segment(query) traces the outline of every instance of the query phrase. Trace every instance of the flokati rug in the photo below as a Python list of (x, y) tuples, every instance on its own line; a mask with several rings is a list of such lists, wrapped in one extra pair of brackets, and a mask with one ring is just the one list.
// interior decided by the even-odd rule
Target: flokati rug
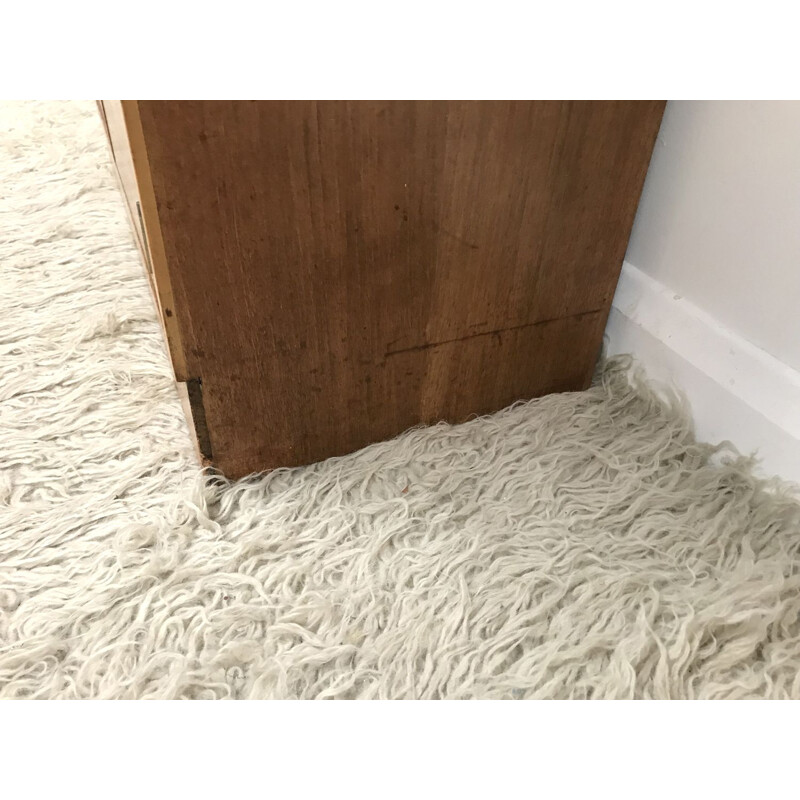
[(49, 698), (692, 698), (800, 697), (800, 514), (784, 488), (754, 479), (747, 461), (695, 442), (679, 402), (661, 400), (622, 358), (608, 363), (589, 392), (548, 396), (462, 425), (422, 428), (346, 457), (232, 484), (200, 474), (153, 307), (113, 174), (94, 103), (32, 103), (2, 105), (0, 124), (0, 697)]

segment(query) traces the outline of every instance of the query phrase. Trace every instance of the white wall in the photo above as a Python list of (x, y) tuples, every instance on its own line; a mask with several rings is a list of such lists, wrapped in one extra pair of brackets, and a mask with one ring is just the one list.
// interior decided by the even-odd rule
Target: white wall
[(668, 103), (645, 184), (607, 334), (609, 353), (633, 351), (656, 378), (675, 381), (690, 398), (699, 437), (709, 440), (729, 439), (744, 452), (760, 451), (764, 472), (800, 481), (800, 329), (800, 102), (699, 102), (675, 101)]
[(627, 260), (652, 277), (690, 299), (756, 345), (800, 370), (800, 102), (669, 102), (652, 159), (628, 249)]

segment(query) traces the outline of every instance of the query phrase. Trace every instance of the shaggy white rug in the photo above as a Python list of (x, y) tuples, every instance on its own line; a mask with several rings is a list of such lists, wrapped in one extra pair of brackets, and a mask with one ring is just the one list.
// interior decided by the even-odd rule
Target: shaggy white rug
[(1, 107), (0, 288), (0, 696), (47, 698), (447, 698), (800, 697), (800, 517), (797, 504), (780, 488), (756, 481), (745, 464), (696, 444), (678, 403), (665, 404), (641, 383), (631, 388), (627, 362), (614, 360), (589, 392), (548, 396), (463, 425), (419, 429), (343, 458), (233, 484), (202, 478), (172, 379), (146, 282), (109, 164), (101, 126), (94, 104), (32, 103)]

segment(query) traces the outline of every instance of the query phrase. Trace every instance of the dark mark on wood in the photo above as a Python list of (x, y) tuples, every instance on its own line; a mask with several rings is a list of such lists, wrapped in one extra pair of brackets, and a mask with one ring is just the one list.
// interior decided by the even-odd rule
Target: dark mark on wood
[(454, 343), (482, 337), (492, 336), (500, 343), (502, 343), (502, 334), (508, 332), (540, 326), (565, 320), (578, 320), (604, 310), (600, 308), (565, 317), (555, 317), (501, 329), (477, 333), (451, 339), (388, 351), (384, 353), (384, 358), (404, 353), (416, 352)]
[(471, 249), (476, 250), (478, 249), (478, 245), (470, 242), (438, 225), (434, 223), (433, 226), (435, 232), (446, 236)]
[(188, 396), (199, 449), (205, 465), (210, 465), (213, 460), (213, 455), (203, 400), (202, 378), (193, 378), (186, 381), (187, 392)]

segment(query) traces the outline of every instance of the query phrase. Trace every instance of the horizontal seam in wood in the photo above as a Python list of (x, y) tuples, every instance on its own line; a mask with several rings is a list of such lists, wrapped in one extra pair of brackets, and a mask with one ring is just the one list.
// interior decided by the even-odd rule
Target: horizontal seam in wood
[(545, 319), (530, 323), (526, 323), (511, 327), (473, 334), (433, 343), (429, 343), (401, 349), (387, 351), (383, 357), (388, 357), (399, 354), (420, 351), (452, 343), (464, 341), (476, 338), (501, 334), (560, 321), (577, 319), (601, 312), (605, 308), (599, 308), (588, 311), (582, 312), (572, 315)]

